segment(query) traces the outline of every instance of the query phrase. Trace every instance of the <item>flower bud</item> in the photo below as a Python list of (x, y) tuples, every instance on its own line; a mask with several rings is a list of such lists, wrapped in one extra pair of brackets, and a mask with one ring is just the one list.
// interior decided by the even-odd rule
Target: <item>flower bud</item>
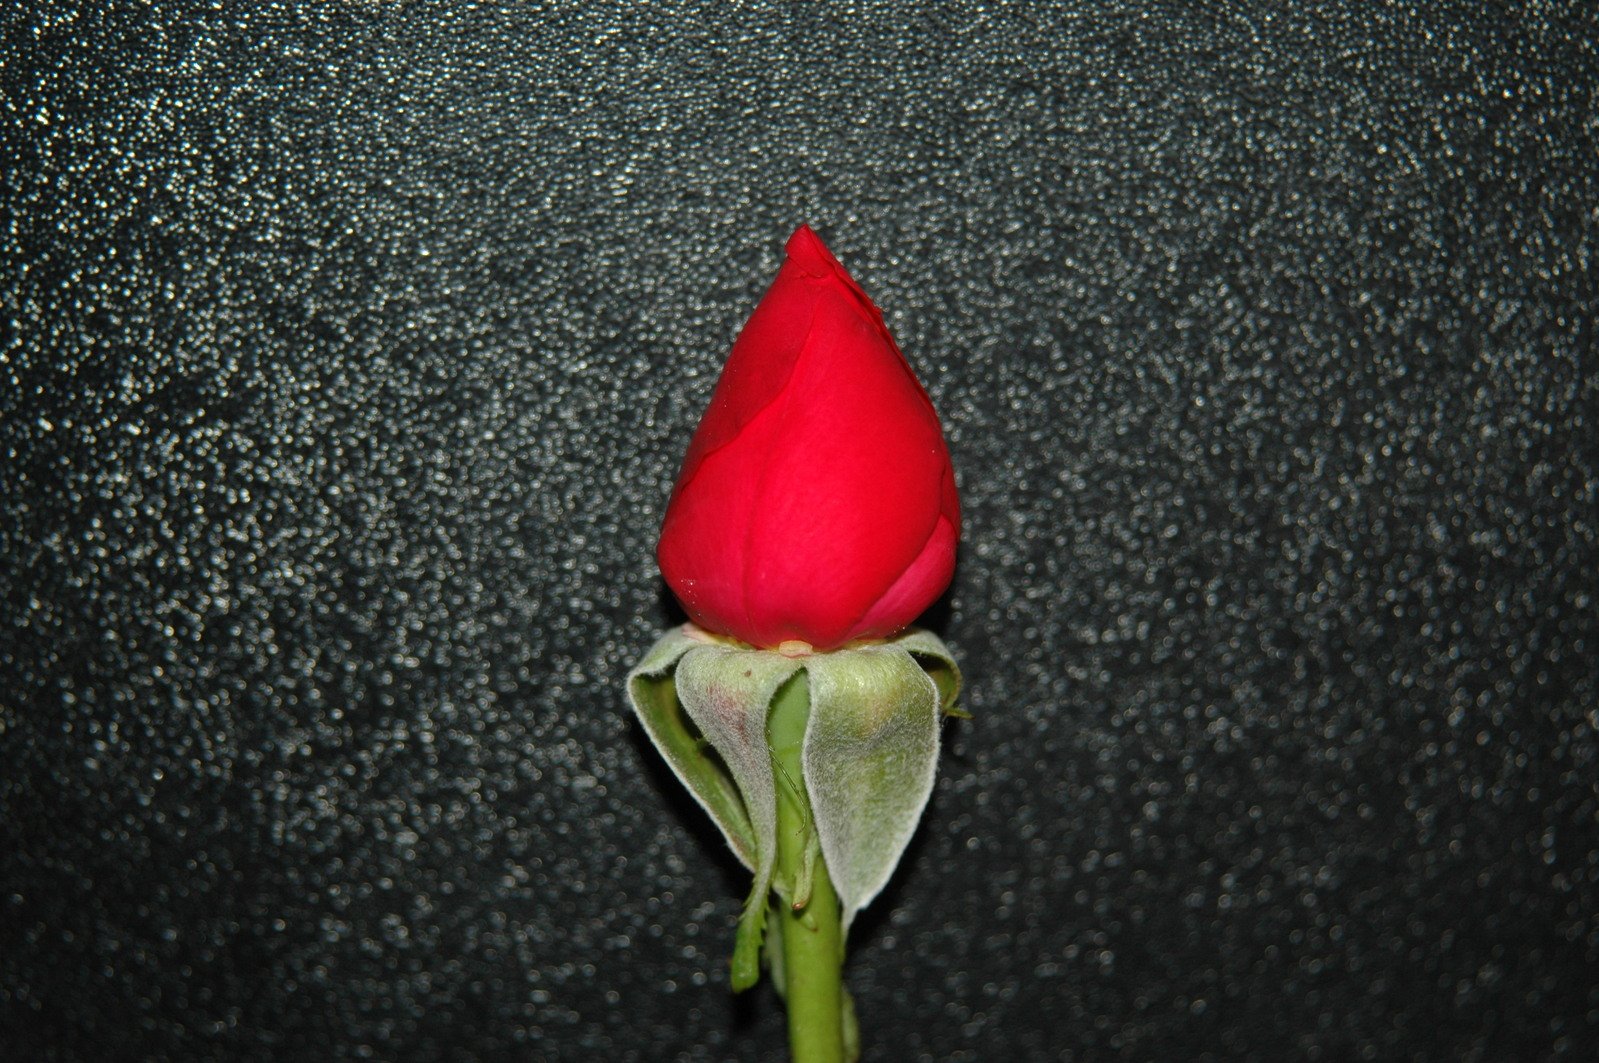
[(823, 652), (856, 640), (888, 638), (906, 627), (944, 590), (952, 576), (960, 519), (954, 475), (937, 414), (873, 304), (810, 228), (801, 226), (788, 241), (786, 262), (736, 341), (685, 458), (664, 521), (657, 557), (666, 580), (696, 625), (766, 649), (797, 641)]

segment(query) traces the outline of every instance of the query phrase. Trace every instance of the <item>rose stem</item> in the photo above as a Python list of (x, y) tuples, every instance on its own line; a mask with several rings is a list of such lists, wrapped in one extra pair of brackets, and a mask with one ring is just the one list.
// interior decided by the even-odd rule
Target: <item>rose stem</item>
[[(808, 902), (801, 912), (780, 903), (777, 929), (781, 933), (790, 1047), (793, 1063), (843, 1063), (842, 969), (844, 952), (838, 900), (823, 860), (818, 855)], [(802, 746), (809, 709), (808, 685), (802, 671), (777, 693), (768, 720), (768, 743), (779, 768), (777, 783), (777, 839), (776, 870), (781, 882), (796, 883), (813, 828), (808, 802), (802, 787)]]

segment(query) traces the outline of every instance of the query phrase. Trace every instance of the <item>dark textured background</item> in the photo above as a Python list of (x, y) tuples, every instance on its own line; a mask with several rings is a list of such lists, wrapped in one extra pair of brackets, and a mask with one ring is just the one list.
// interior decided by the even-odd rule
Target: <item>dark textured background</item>
[(860, 924), (849, 972), (874, 1060), (1583, 1058), (1599, 1037), (1599, 605), (1599, 472), (1594, 279), (1599, 181), (1596, 26), (1549, 5), (1354, 5), (1295, 15), (1263, 2), (1226, 14), (1181, 4), (736, 6), (133, 5), (80, 2), (0, 15), (5, 147), (0, 407), (0, 1057), (32, 1059), (757, 1060), (779, 1057), (782, 1015), (766, 990), (734, 1002), (724, 966), (745, 880), (624, 713), (620, 676), (671, 617), (652, 563), (653, 537), (679, 457), (734, 334), (775, 270), (787, 231), (810, 220), (879, 301), (945, 418), (968, 515), (960, 574), (935, 621), (967, 665), (972, 723), (951, 726), (935, 800), (894, 886)]

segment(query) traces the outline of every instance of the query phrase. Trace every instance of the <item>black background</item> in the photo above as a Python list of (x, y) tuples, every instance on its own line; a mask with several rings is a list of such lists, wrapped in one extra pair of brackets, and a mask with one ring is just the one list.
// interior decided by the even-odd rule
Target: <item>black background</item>
[(677, 463), (735, 332), (772, 276), (791, 227), (810, 221), (880, 304), (944, 418), (966, 505), (961, 571), (932, 619), (965, 664), (973, 723), (951, 724), (931, 811), (889, 891), (858, 925), (849, 970), (872, 1060), (1582, 1058), (1599, 1038), (1599, 727), (1594, 257), (1599, 175), (1596, 27), (1549, 4), (1191, 5), (404, 5), (50, 4), (0, 15), (5, 162), (0, 388), (0, 1056), (27, 1059), (761, 1060), (781, 1057), (782, 1013), (766, 988), (734, 1001), (725, 968), (745, 878), (626, 715), (621, 676), (674, 616), (652, 563), (654, 536)]

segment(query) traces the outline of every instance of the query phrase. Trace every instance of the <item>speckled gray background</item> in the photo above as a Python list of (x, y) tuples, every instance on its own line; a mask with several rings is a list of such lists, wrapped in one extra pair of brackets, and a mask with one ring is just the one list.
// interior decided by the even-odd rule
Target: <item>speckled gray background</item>
[(1597, 27), (1550, 4), (1354, 4), (1286, 15), (1279, 4), (851, 5), (195, 5), (81, 3), (1, 15), (0, 114), (5, 140), (0, 389), (0, 1052), (6, 1060), (767, 1060), (781, 1057), (782, 1015), (767, 991), (731, 999), (725, 963), (745, 879), (625, 715), (618, 680), (672, 615), (651, 561), (655, 531), (679, 457), (735, 332), (775, 270), (787, 231), (810, 220), (879, 301), (944, 416), (967, 507), (961, 572), (934, 620), (966, 663), (974, 722), (952, 725), (933, 806), (894, 886), (861, 923), (849, 970), (873, 1060), (1586, 1058), (1599, 1034), (1599, 605), (1599, 463), (1594, 280), (1599, 172)]

